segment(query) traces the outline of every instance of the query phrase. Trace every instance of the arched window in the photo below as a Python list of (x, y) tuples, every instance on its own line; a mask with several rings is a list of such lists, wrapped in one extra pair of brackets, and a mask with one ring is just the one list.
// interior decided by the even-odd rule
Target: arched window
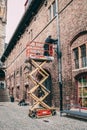
[(73, 64), (72, 62), (73, 68), (74, 69), (78, 69), (82, 68), (87, 67), (87, 31), (83, 31), (79, 33), (72, 39), (71, 43), (72, 53), (72, 60)]

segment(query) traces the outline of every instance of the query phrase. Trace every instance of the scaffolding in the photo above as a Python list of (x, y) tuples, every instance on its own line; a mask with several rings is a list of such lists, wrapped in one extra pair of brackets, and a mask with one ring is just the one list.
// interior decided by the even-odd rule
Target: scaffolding
[[(30, 74), (29, 72), (28, 78), (32, 81), (34, 85), (32, 89), (28, 92), (31, 97), (33, 98), (34, 102), (34, 103), (29, 110), (29, 116), (33, 118), (37, 118), (53, 115), (57, 114), (56, 113), (56, 109), (52, 107), (49, 106), (45, 101), (46, 97), (50, 94), (50, 92), (46, 87), (45, 85), (44, 87), (44, 82), (46, 81), (49, 76), (49, 75), (43, 67), (46, 63), (50, 63), (49, 62), (54, 60), (54, 49), (52, 44), (49, 44), (48, 46), (49, 48), (45, 50), (44, 51), (44, 47), (43, 47), (45, 43), (35, 42), (31, 42), (33, 43), (28, 43), (26, 48), (26, 52), (27, 60), (34, 68), (31, 72)], [(36, 72), (37, 73), (40, 74), (42, 78), (39, 81), (35, 76)], [(47, 52), (45, 53), (48, 54), (50, 55), (43, 55), (46, 54), (43, 52)], [(37, 90), (37, 95), (36, 93)]]

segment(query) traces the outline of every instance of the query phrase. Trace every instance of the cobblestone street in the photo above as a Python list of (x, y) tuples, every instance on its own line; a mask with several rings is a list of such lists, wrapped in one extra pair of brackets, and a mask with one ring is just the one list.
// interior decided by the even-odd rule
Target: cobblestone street
[(0, 102), (0, 130), (87, 130), (87, 122), (82, 120), (71, 118), (64, 116), (60, 117), (59, 113), (58, 112), (56, 116), (55, 116), (43, 118), (37, 119), (33, 119), (29, 117), (28, 118), (28, 114), (29, 106), (18, 106), (16, 102), (12, 103), (13, 102)]

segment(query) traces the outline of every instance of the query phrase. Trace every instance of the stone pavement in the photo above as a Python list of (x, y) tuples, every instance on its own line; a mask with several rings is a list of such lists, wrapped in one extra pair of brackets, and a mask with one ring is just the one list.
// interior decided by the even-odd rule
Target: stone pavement
[(80, 119), (70, 118), (63, 115), (61, 118), (59, 113), (58, 111), (56, 116), (46, 117), (47, 118), (33, 119), (28, 116), (28, 114), (29, 106), (18, 106), (16, 102), (0, 102), (0, 130), (87, 130), (87, 122), (83, 120)]

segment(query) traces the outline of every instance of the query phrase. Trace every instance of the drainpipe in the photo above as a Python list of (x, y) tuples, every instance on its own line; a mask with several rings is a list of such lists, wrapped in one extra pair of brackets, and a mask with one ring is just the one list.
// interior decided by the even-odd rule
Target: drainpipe
[(58, 65), (58, 78), (59, 84), (58, 85), (60, 92), (60, 116), (62, 116), (63, 107), (63, 103), (62, 92), (62, 64), (61, 55), (62, 57), (61, 53), (61, 49), (60, 36), (60, 31), (59, 20), (58, 9), (59, 11), (58, 7), (59, 5), (58, 4), (58, 0), (56, 0), (56, 15), (57, 29), (57, 36), (58, 40), (57, 45), (57, 51)]

